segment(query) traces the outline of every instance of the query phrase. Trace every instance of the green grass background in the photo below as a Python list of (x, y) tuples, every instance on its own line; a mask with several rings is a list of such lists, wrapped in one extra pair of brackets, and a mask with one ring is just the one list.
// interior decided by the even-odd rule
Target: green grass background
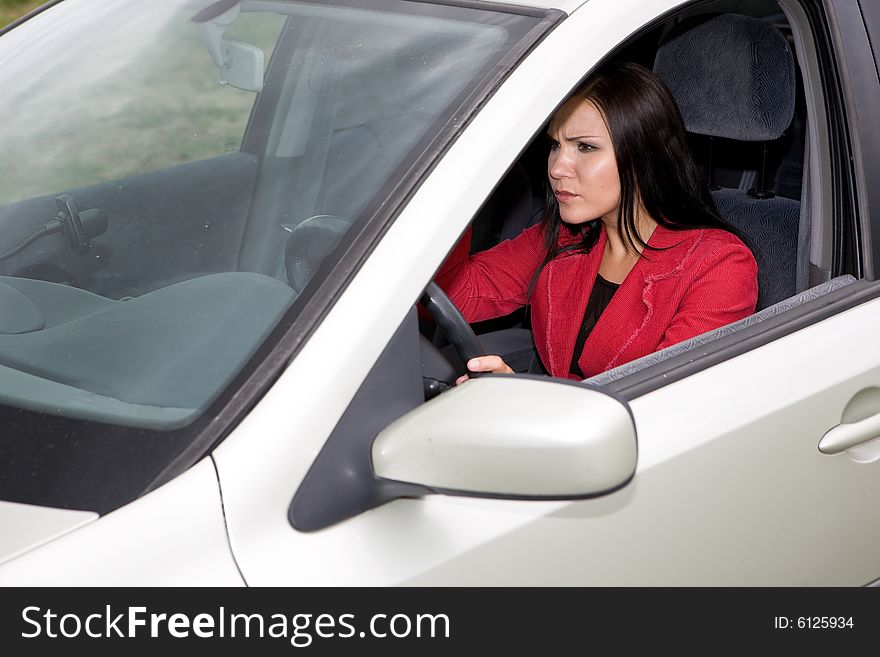
[[(101, 78), (100, 61), (106, 53), (125, 52), (118, 46), (128, 38), (124, 29), (95, 41), (92, 48), (82, 48), (74, 59), (50, 59), (38, 86), (20, 94), (16, 81), (0, 100), (0, 205), (45, 194), (50, 194), (167, 168), (237, 151), (256, 95), (220, 84), (218, 71), (188, 21), (177, 20), (154, 35), (150, 52), (166, 53), (162, 56), (140, 57), (119, 63), (120, 70)], [(269, 13), (243, 14), (227, 35), (262, 47), (267, 61), (283, 24), (283, 17)], [(65, 97), (71, 79), (78, 79), (87, 92)], [(0, 0), (0, 7), (22, 2)], [(165, 12), (156, 12), (155, 20), (164, 20)], [(145, 12), (147, 24), (152, 14)]]
[(36, 7), (43, 4), (44, 0), (0, 0), (0, 29)]

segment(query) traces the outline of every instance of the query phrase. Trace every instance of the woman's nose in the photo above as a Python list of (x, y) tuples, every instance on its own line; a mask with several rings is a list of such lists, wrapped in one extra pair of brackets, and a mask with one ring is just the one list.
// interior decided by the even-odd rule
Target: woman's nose
[(557, 180), (572, 177), (572, 169), (571, 164), (567, 157), (559, 151), (551, 152), (548, 161), (548, 174), (550, 178)]

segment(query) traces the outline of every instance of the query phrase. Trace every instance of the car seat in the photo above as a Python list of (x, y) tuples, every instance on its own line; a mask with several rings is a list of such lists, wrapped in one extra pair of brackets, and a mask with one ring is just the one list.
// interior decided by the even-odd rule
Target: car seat
[[(796, 84), (794, 61), (788, 43), (779, 30), (764, 21), (738, 14), (722, 14), (697, 23), (684, 22), (669, 32), (657, 52), (653, 69), (668, 86), (678, 104), (688, 133), (743, 142), (766, 142), (779, 139), (791, 124), (795, 108)], [(777, 196), (760, 183), (750, 190), (719, 188), (711, 193), (723, 217), (743, 234), (756, 259), (758, 267), (758, 311), (797, 293), (798, 269), (806, 264), (799, 262), (799, 232), (801, 209), (799, 201)]]
[(474, 218), (471, 245), (471, 253), (488, 249), (505, 240), (514, 238), (527, 228), (540, 220), (544, 202), (535, 191), (525, 166), (519, 162), (512, 167)]

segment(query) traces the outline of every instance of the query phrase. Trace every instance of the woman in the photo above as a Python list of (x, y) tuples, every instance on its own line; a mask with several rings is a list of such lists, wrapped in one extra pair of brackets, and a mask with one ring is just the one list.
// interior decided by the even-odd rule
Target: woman
[[(681, 115), (668, 89), (653, 72), (634, 63), (611, 64), (595, 75), (558, 110), (549, 124), (548, 201), (543, 222), (485, 252), (469, 256), (470, 229), (452, 251), (436, 278), (470, 323), (503, 315), (531, 303), (533, 333), (537, 351), (546, 370), (553, 376), (583, 379), (752, 314), (757, 302), (757, 266), (750, 250), (716, 211), (702, 174), (690, 156)], [(471, 372), (513, 372), (498, 356), (488, 355), (467, 362)]]

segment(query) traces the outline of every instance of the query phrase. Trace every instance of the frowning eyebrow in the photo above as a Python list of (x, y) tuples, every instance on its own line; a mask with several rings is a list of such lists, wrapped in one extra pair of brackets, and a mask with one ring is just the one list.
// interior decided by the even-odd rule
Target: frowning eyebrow
[[(582, 135), (576, 136), (567, 137), (563, 140), (570, 142), (574, 142), (587, 139), (600, 139), (603, 137), (600, 135)], [(549, 131), (546, 134), (547, 137), (551, 139), (556, 139)]]

